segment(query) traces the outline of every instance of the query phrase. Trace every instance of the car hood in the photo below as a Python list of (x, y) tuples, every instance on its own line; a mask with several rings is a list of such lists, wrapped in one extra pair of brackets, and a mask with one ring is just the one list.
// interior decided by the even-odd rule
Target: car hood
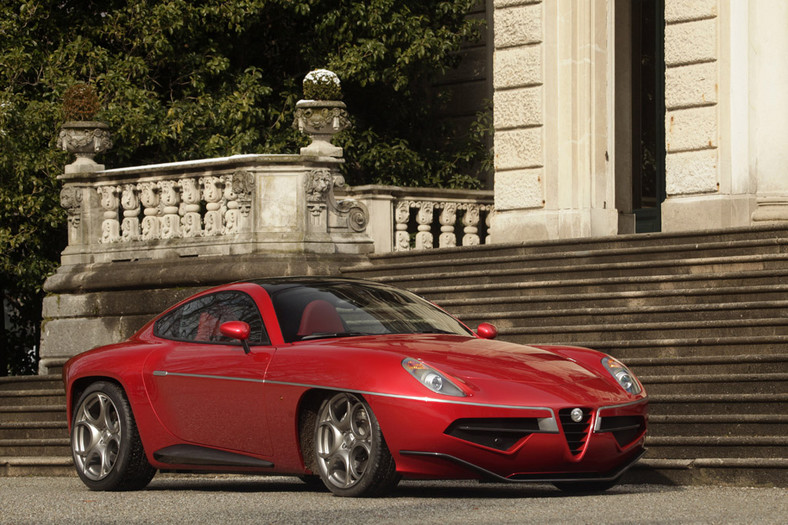
[(419, 359), (465, 382), (470, 386), (476, 385), (489, 387), (496, 383), (516, 383), (533, 386), (548, 386), (574, 392), (579, 395), (593, 391), (597, 394), (605, 392), (616, 398), (620, 398), (622, 391), (602, 370), (596, 371), (585, 367), (571, 359), (545, 349), (498, 341), (456, 336), (424, 334), (408, 334), (371, 338), (360, 338), (354, 341), (348, 339), (343, 346), (361, 349), (394, 352), (404, 357)]

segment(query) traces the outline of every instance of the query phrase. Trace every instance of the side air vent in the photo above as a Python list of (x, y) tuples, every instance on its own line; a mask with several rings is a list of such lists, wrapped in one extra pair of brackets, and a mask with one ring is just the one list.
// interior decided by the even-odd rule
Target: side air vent
[(446, 429), (445, 434), (480, 445), (503, 451), (509, 449), (522, 439), (534, 432), (539, 432), (538, 418), (470, 418), (457, 420)]
[(619, 446), (624, 447), (632, 442), (641, 435), (645, 428), (645, 420), (643, 416), (613, 416), (609, 417), (601, 417), (597, 432), (601, 433), (606, 432), (612, 432)]
[(591, 410), (587, 408), (581, 408), (582, 416), (578, 422), (574, 421), (572, 417), (573, 407), (559, 410), (559, 417), (570, 452), (574, 455), (578, 455), (583, 449), (588, 437), (591, 415)]

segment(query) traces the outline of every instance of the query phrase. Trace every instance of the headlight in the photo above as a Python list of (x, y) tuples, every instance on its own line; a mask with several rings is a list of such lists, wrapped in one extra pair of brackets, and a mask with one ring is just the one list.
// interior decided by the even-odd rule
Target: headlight
[(407, 358), (402, 361), (402, 366), (407, 371), (427, 388), (436, 393), (450, 396), (461, 397), (465, 397), (465, 393), (449, 379), (446, 376), (435, 369), (418, 360), (410, 358)]
[(612, 375), (624, 390), (631, 394), (638, 394), (642, 392), (642, 389), (638, 381), (632, 373), (621, 363), (612, 357), (606, 356), (601, 361), (606, 370)]

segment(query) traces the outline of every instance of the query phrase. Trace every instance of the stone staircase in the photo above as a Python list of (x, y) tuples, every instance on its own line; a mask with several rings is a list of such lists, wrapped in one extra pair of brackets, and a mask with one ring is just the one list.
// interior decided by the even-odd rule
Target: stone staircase
[(69, 475), (73, 474), (66, 419), (65, 398), (62, 379), (59, 375), (39, 376), (0, 377), (0, 476), (29, 475)]
[(788, 226), (679, 234), (656, 234), (417, 252), (371, 256), (371, 264), (344, 269), (343, 274), (399, 285), (426, 297), (462, 318), (471, 328), (486, 320), (497, 325), (501, 339), (522, 343), (560, 343), (591, 347), (619, 357), (637, 373), (650, 395), (650, 426), (647, 457), (629, 475), (629, 479), (686, 483), (787, 484), (788, 464)]
[[(374, 255), (368, 265), (344, 268), (345, 275), (392, 283), (412, 290), (443, 306), (473, 327), (483, 320), (495, 323), (502, 339), (523, 343), (567, 343), (600, 349), (625, 361), (645, 384), (650, 397), (650, 425), (647, 456), (628, 475), (629, 481), (787, 485), (788, 461), (788, 226), (685, 234), (656, 234)], [(0, 475), (72, 475), (61, 379), (58, 375), (0, 378)]]

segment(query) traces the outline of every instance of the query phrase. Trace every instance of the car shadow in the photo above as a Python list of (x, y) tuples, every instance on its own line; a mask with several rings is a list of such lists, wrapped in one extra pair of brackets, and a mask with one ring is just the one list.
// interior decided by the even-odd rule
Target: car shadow
[[(558, 498), (599, 496), (614, 497), (618, 495), (650, 492), (654, 486), (622, 484), (601, 492), (578, 493), (574, 494), (561, 491), (549, 484), (519, 484), (481, 483), (474, 481), (414, 481), (410, 480), (401, 482), (396, 489), (383, 497), (394, 498), (427, 499), (447, 499), (464, 498), (497, 499)], [(227, 475), (223, 476), (184, 474), (186, 475), (167, 475), (155, 478), (145, 491), (190, 491), (252, 493), (299, 493), (332, 496), (325, 487), (305, 483), (297, 478), (293, 477)], [(680, 491), (682, 487), (671, 487), (660, 485), (659, 491)]]

